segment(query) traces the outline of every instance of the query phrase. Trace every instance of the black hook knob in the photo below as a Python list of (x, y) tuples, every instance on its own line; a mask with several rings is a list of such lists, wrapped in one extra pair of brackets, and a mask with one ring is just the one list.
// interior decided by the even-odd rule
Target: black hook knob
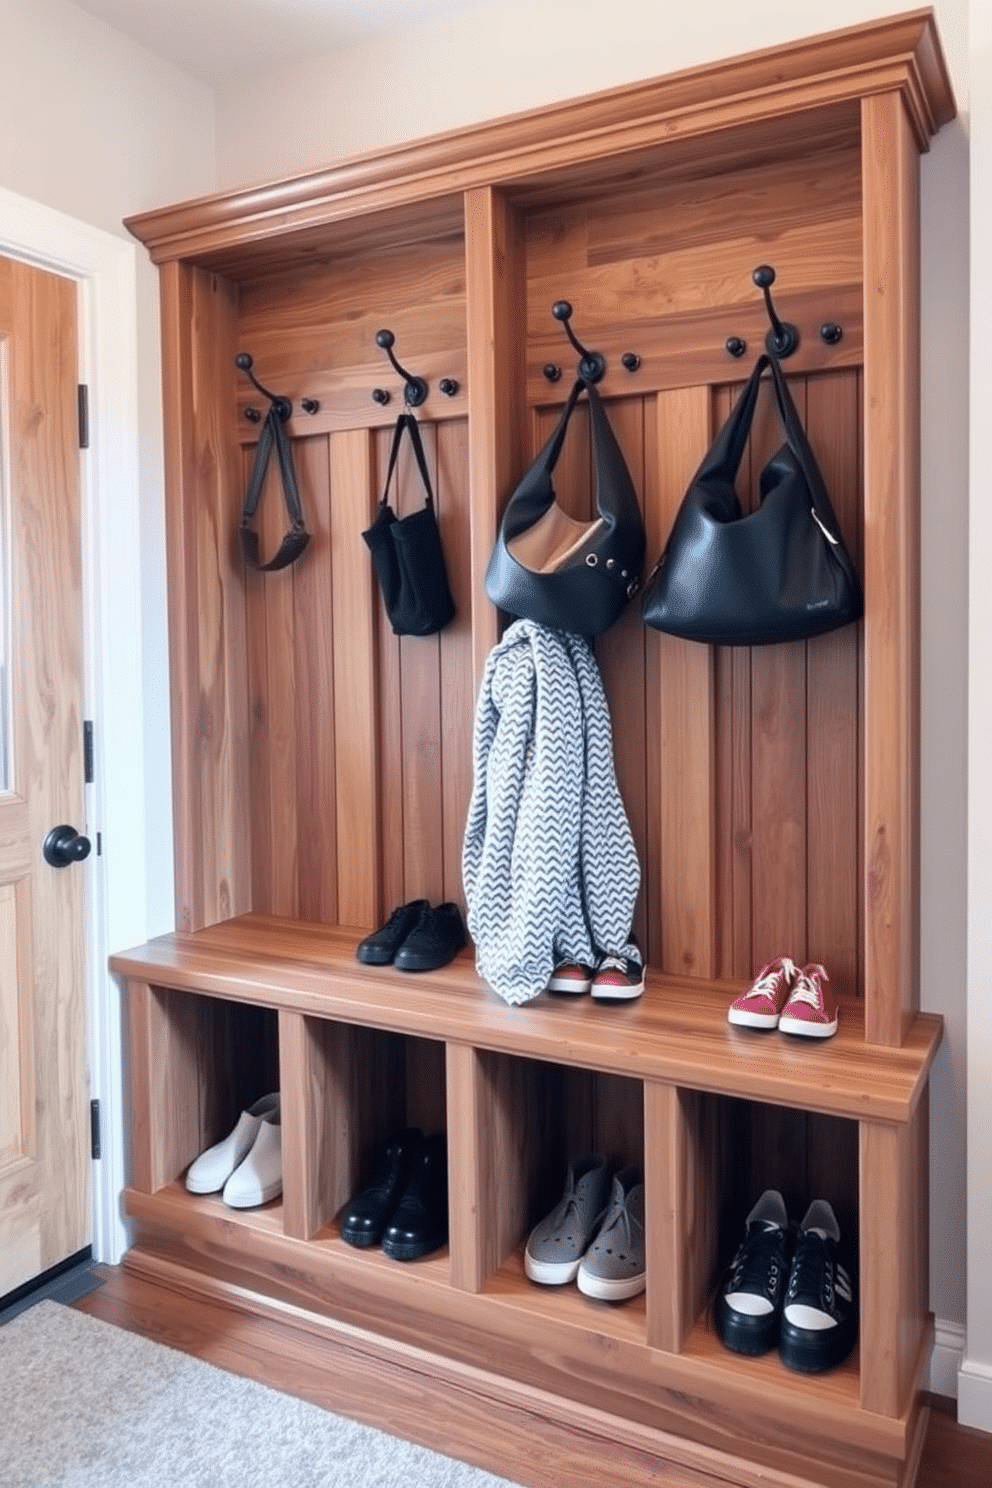
[(840, 342), (843, 335), (843, 330), (841, 326), (834, 322), (827, 322), (820, 326), (820, 337), (825, 344), (832, 346)]
[(730, 355), (735, 358), (739, 358), (743, 356), (747, 349), (745, 340), (737, 336), (730, 336), (725, 343), (725, 348)]
[(570, 302), (562, 300), (554, 303), (551, 308), (551, 314), (563, 324), (567, 336), (574, 349), (580, 354), (580, 361), (578, 370), (581, 377), (588, 382), (594, 383), (600, 381), (606, 372), (606, 361), (599, 352), (587, 350), (576, 338), (569, 323), (573, 308)]
[(75, 828), (68, 824), (59, 824), (51, 829), (44, 840), (42, 851), (45, 859), (52, 867), (63, 868), (75, 862), (83, 861), (90, 855), (91, 843), (87, 837), (78, 833)]
[(256, 423), (260, 422), (261, 416), (259, 410), (252, 406), (246, 407), (244, 416), (249, 422)]
[(621, 363), (626, 370), (632, 373), (638, 370), (641, 364), (641, 359), (639, 355), (633, 352), (624, 352), (621, 357)]
[(373, 401), (379, 405), (384, 406), (390, 402), (391, 395), (387, 390), (377, 387), (372, 390), (371, 396)]
[(776, 271), (769, 265), (760, 265), (752, 272), (753, 283), (763, 291), (766, 309), (772, 328), (766, 336), (765, 345), (769, 353), (781, 359), (788, 357), (797, 349), (800, 343), (800, 337), (798, 329), (795, 325), (781, 321), (776, 313), (771, 297), (770, 288), (776, 279)]
[(455, 396), (458, 392), (459, 388), (459, 384), (456, 380), (449, 377), (442, 378), (438, 385), (442, 394), (451, 397)]
[(543, 366), (542, 372), (545, 378), (551, 383), (556, 383), (560, 380), (561, 374), (561, 369), (557, 364), (548, 363)]
[(404, 380), (404, 399), (408, 406), (420, 406), (425, 400), (429, 391), (427, 382), (422, 378), (406, 371), (399, 363), (392, 350), (395, 340), (394, 333), (388, 329), (382, 329), (375, 335), (376, 344), (385, 351), (394, 369)]
[(311, 415), (316, 414), (319, 410), (320, 405), (318, 400), (308, 397), (301, 399), (301, 406), (304, 412)]

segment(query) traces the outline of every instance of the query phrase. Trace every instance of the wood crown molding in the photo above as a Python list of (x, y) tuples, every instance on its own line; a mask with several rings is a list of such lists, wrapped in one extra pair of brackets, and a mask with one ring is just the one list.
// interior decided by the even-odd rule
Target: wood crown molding
[(926, 8), (525, 112), (347, 159), (317, 171), (262, 185), (237, 189), (132, 216), (124, 223), (158, 263), (178, 259), (200, 260), (232, 246), (269, 239), (344, 218), (464, 191), (474, 186), (522, 184), (549, 169), (610, 158), (755, 122), (890, 91), (901, 91), (921, 150), (957, 111), (931, 8)]

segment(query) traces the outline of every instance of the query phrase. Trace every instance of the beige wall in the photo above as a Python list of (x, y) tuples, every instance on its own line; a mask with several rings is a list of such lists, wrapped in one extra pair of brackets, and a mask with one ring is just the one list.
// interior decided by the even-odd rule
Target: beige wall
[[(157, 58), (66, 0), (0, 0), (0, 187), (127, 239), (121, 219), (140, 209), (210, 191), (214, 183), (214, 96), (204, 84)], [(148, 856), (149, 926), (161, 930), (173, 922), (172, 876), (163, 867), (171, 840), (160, 373), (157, 274), (142, 249), (137, 254), (138, 379), (141, 506), (141, 580), (144, 616), (146, 779), (162, 783), (148, 801), (150, 849)]]

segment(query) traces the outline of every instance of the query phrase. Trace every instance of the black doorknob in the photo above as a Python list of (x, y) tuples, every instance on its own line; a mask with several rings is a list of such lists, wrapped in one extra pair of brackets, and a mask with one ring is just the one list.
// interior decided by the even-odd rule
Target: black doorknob
[(67, 824), (60, 824), (50, 830), (43, 843), (43, 856), (50, 865), (57, 868), (63, 868), (85, 859), (91, 851), (91, 843), (87, 837), (78, 833), (75, 828)]

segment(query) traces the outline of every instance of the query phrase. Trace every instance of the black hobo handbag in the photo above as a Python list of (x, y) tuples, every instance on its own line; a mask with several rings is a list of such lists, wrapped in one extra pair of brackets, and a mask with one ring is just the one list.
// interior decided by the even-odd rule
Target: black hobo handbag
[[(288, 566), (300, 556), (309, 542), (309, 534), (305, 526), (290, 448), (284, 425), (288, 413), (278, 399), (272, 403), (261, 430), (252, 471), (245, 499), (239, 531), (243, 556), (251, 568), (264, 572), (276, 571)], [(273, 448), (277, 454), (284, 499), (291, 524), (276, 553), (269, 561), (261, 563), (258, 536), (251, 526), (262, 495), (267, 467)]]
[[(863, 612), (862, 592), (821, 475), (777, 359), (762, 354), (733, 411), (695, 474), (675, 519), (667, 544), (644, 590), (642, 610), (645, 622), (658, 630), (697, 641), (725, 645), (761, 645), (816, 636), (856, 620)], [(757, 402), (762, 374), (769, 367), (778, 411), (787, 440), (762, 470), (759, 483), (760, 504), (745, 516), (734, 486)]]
[[(633, 482), (595, 386), (581, 377), (576, 383), (553, 434), (508, 500), (485, 577), (487, 596), (506, 613), (548, 626), (584, 635), (597, 635), (612, 625), (639, 586), (646, 534)], [(570, 518), (557, 504), (552, 477), (577, 400), (584, 390), (589, 400), (596, 515), (590, 523)]]
[[(432, 489), (416, 418), (410, 413), (400, 414), (395, 425), (384, 490), (374, 522), (361, 536), (370, 549), (388, 617), (395, 635), (428, 636), (442, 629), (455, 615), (455, 605), (451, 595), (435, 513)], [(426, 494), (424, 508), (398, 519), (387, 501), (404, 431), (408, 434)]]

